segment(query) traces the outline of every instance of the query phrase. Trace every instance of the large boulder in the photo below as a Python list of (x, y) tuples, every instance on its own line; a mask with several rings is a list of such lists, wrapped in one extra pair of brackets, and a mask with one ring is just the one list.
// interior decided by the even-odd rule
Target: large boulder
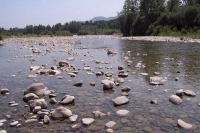
[(55, 109), (55, 110), (51, 112), (51, 118), (54, 120), (62, 120), (70, 117), (71, 115), (72, 117), (72, 113), (71, 110), (68, 109), (64, 107), (61, 106)]
[(46, 86), (42, 83), (35, 83), (33, 84), (27, 88), (24, 92), (24, 96), (25, 95), (29, 93), (33, 93), (40, 97), (44, 96), (50, 93), (50, 92)]
[(69, 104), (74, 102), (75, 98), (74, 96), (67, 95), (63, 97), (61, 103), (62, 104), (64, 105)]
[(120, 96), (114, 99), (110, 99), (113, 101), (115, 106), (121, 105), (125, 104), (129, 102), (129, 99), (125, 96)]
[(47, 108), (47, 104), (45, 100), (46, 99), (33, 99), (35, 100), (30, 100), (28, 101), (30, 108), (31, 112), (36, 106), (41, 106), (42, 109), (46, 109)]
[(182, 100), (179, 96), (175, 95), (171, 95), (169, 99), (170, 102), (174, 104), (177, 104), (178, 105), (182, 103)]

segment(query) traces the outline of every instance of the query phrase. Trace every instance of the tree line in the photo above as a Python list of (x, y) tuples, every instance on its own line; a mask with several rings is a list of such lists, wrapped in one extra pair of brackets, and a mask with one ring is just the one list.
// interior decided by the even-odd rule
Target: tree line
[(47, 26), (39, 24), (40, 25), (28, 25), (24, 28), (20, 28), (14, 27), (16, 28), (11, 28), (7, 30), (3, 28), (0, 28), (0, 35), (11, 37), (9, 36), (21, 36), (25, 35), (34, 36), (48, 35), (53, 36), (70, 36), (74, 34), (83, 35), (109, 34), (120, 33), (119, 27), (119, 23), (117, 19), (114, 20), (106, 21), (104, 21), (104, 20), (92, 22), (93, 21), (87, 21), (83, 22), (75, 21), (67, 22), (64, 24), (58, 23), (52, 26), (48, 25)]
[(200, 38), (200, 0), (125, 0), (125, 2), (122, 11), (118, 13), (118, 18), (120, 25), (120, 30), (123, 34), (125, 36), (144, 36), (148, 35), (161, 36), (191, 36), (195, 38)]

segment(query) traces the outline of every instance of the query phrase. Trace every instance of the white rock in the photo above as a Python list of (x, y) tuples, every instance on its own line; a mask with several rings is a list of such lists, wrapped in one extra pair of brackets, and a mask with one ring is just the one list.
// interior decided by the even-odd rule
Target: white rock
[(171, 97), (170, 95), (169, 101), (173, 103), (173, 104), (177, 104), (177, 105), (182, 103), (182, 99), (178, 96), (176, 95), (172, 95)]
[(82, 120), (83, 124), (88, 125), (89, 125), (94, 122), (94, 119), (92, 118), (83, 118)]
[(69, 117), (69, 118), (71, 122), (75, 122), (77, 120), (78, 116), (79, 115), (73, 115)]
[(178, 126), (179, 126), (185, 129), (189, 129), (192, 128), (192, 125), (183, 121), (184, 120), (178, 119)]
[(125, 116), (130, 112), (128, 110), (120, 110), (116, 112), (116, 113), (121, 116)]
[(11, 128), (12, 127), (16, 126), (19, 122), (17, 121), (13, 121), (15, 122), (10, 123)]
[(108, 128), (112, 128), (116, 123), (117, 122), (111, 121), (107, 123), (104, 125)]
[(114, 105), (120, 105), (125, 104), (129, 102), (129, 99), (124, 96), (120, 96), (114, 99), (110, 99), (114, 102)]

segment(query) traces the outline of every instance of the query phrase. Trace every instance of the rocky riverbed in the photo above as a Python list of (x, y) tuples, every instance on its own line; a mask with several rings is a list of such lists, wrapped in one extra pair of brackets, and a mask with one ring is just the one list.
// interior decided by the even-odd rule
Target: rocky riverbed
[(156, 37), (140, 37), (136, 38), (132, 37), (108, 36), (74, 36), (72, 37), (52, 37), (30, 38), (15, 38), (5, 39), (0, 46), (1, 75), (0, 82), (1, 89), (0, 102), (1, 105), (0, 110), (0, 133), (13, 132), (103, 132), (114, 133), (129, 132), (196, 132), (200, 131), (198, 126), (199, 122), (197, 118), (199, 110), (199, 79), (198, 74), (200, 74), (198, 60), (200, 47), (198, 44), (199, 40), (180, 40), (180, 38)]

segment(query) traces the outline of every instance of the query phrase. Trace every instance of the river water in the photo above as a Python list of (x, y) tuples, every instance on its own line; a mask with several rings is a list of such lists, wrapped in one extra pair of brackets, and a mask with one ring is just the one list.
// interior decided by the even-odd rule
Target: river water
[[(4, 86), (9, 89), (9, 95), (0, 95), (0, 119), (8, 119), (0, 129), (9, 132), (29, 133), (40, 132), (75, 132), (79, 133), (92, 132), (104, 133), (106, 129), (105, 124), (110, 121), (114, 121), (117, 123), (112, 129), (117, 133), (133, 133), (149, 132), (153, 133), (166, 132), (200, 132), (199, 121), (200, 116), (199, 113), (200, 107), (198, 106), (200, 90), (199, 88), (200, 84), (200, 45), (193, 43), (152, 42), (142, 41), (132, 41), (116, 39), (100, 39), (96, 38), (91, 39), (80, 39), (74, 46), (59, 47), (55, 47), (52, 53), (46, 53), (44, 49), (50, 46), (34, 46), (44, 51), (40, 54), (34, 54), (35, 63), (33, 65), (28, 59), (23, 56), (33, 54), (29, 47), (25, 47), (21, 44), (17, 43), (0, 45), (0, 86)], [(56, 97), (55, 98), (58, 102), (65, 94), (75, 96), (75, 103), (64, 107), (71, 109), (70, 110), (79, 116), (77, 122), (72, 123), (67, 119), (63, 121), (51, 121), (49, 125), (39, 124), (41, 123), (24, 124), (24, 119), (21, 114), (27, 113), (27, 117), (31, 116), (28, 108), (23, 100), (23, 91), (34, 82), (44, 83), (50, 90), (55, 90)], [(30, 74), (35, 74), (35, 71), (30, 71), (30, 66), (40, 66), (44, 64), (49, 68), (58, 64), (59, 60), (68, 58), (72, 57), (76, 60), (69, 62), (79, 69), (77, 77), (71, 78), (65, 71), (60, 75), (65, 79), (58, 79), (54, 76), (39, 75), (33, 79), (26, 78)], [(103, 86), (101, 82), (106, 75), (98, 77), (94, 74), (88, 76), (88, 71), (83, 70), (84, 65), (90, 66), (94, 72), (104, 71), (104, 73), (109, 72), (113, 72), (113, 76), (118, 76), (118, 66), (124, 66), (125, 72), (129, 69), (129, 76), (125, 78), (125, 82), (121, 85), (116, 87), (116, 91), (103, 91)], [(169, 98), (177, 89), (190, 90), (196, 92), (196, 97), (182, 96), (183, 103), (179, 105), (175, 105), (169, 102)], [(129, 92), (129, 103), (121, 106), (114, 106), (111, 99), (121, 96), (121, 88), (128, 85), (131, 89)], [(149, 85), (149, 78), (155, 76), (153, 72), (159, 72), (161, 77), (168, 78), (164, 85), (155, 86)], [(177, 119), (182, 119), (182, 120), (193, 125), (193, 129), (187, 130), (183, 129), (177, 126)], [(92, 112), (98, 110), (104, 113), (110, 112), (112, 115), (101, 118), (95, 118)], [(86, 117), (94, 118), (95, 122), (88, 126), (82, 124), (81, 119)], [(131, 111), (128, 116), (117, 116), (115, 112), (121, 109), (125, 109)], [(20, 120), (21, 127), (10, 127), (11, 120)], [(113, 56), (108, 56), (106, 50), (108, 49), (117, 49), (117, 54)], [(76, 123), (82, 126), (79, 130), (73, 130), (69, 127)], [(48, 110), (61, 106), (58, 104), (52, 105), (48, 103), (49, 99), (47, 96)], [(16, 101), (20, 105), (16, 107), (9, 107), (8, 104), (11, 101)], [(58, 52), (64, 49), (72, 49), (73, 54), (71, 55), (66, 52)], [(82, 87), (76, 87), (72, 85), (81, 80), (83, 83)], [(146, 67), (143, 68), (136, 68), (135, 65), (140, 62)], [(126, 57), (133, 62), (129, 66), (125, 59)], [(158, 103), (154, 104), (150, 103), (151, 99), (156, 99)], [(97, 86), (90, 86), (90, 82), (95, 82)], [(106, 63), (97, 64), (95, 61), (108, 62)], [(147, 77), (139, 73), (148, 73)], [(6, 115), (11, 115), (11, 118), (7, 118)], [(110, 65), (113, 69), (107, 69)], [(97, 68), (102, 65), (102, 69)], [(16, 75), (14, 78), (10, 75)], [(178, 77), (178, 81), (174, 80)]]

